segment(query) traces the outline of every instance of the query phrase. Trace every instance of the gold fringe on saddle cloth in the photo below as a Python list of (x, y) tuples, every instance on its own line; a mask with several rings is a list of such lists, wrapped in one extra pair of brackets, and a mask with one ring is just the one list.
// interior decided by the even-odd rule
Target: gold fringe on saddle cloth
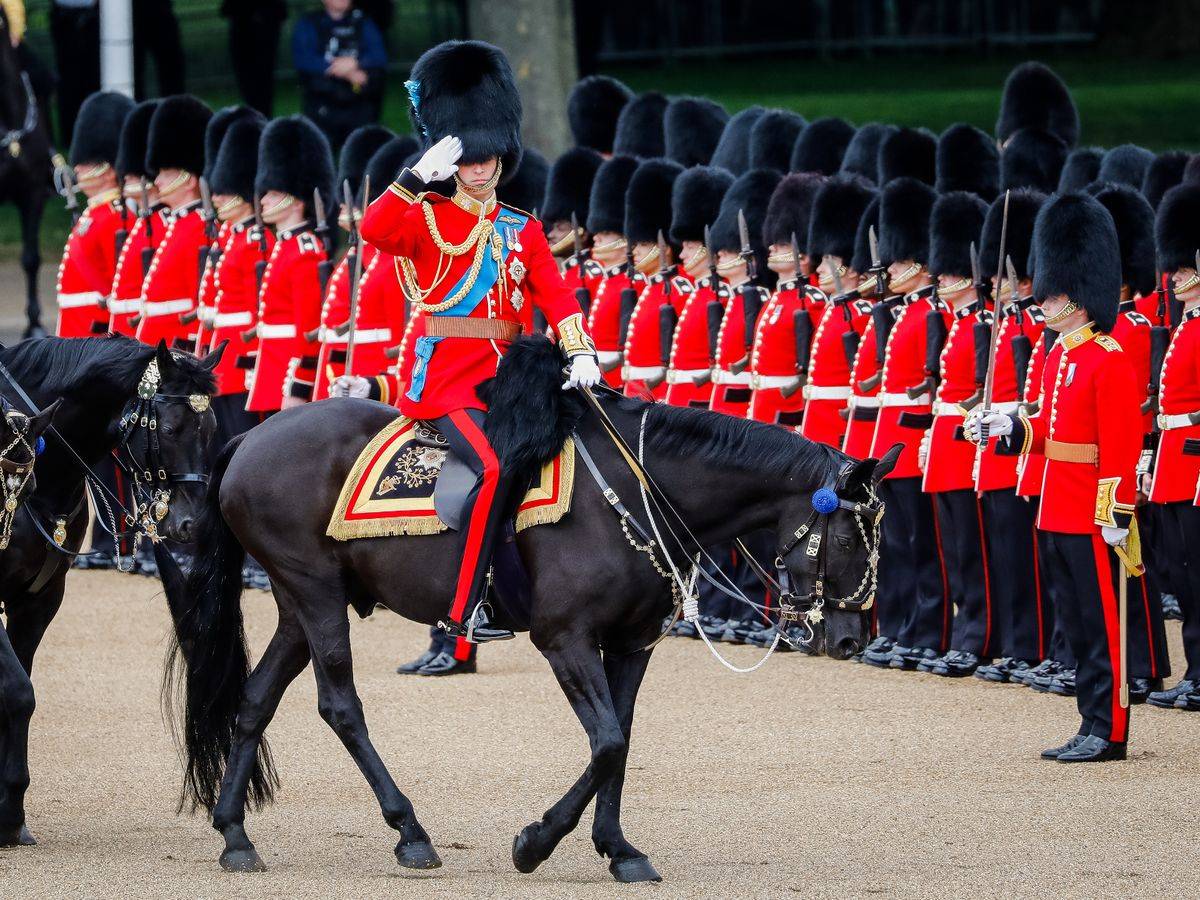
[[(328, 524), (326, 535), (340, 541), (371, 537), (432, 534), (448, 530), (435, 511), (433, 492), (447, 450), (416, 444), (414, 440), (416, 422), (401, 416), (386, 425), (362, 450), (346, 478)], [(573, 441), (568, 439), (560, 455), (543, 466), (538, 481), (527, 493), (518, 510), (516, 525), (517, 532), (536, 525), (556, 523), (569, 511), (573, 492), (575, 453)]]

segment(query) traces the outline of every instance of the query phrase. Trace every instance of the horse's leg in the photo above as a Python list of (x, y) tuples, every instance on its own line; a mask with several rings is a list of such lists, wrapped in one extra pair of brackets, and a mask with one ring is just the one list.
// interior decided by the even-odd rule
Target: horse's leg
[(41, 195), (42, 187), (40, 183), (32, 185), (28, 195), (19, 199), (17, 204), (21, 221), (22, 243), (21, 264), (26, 278), (26, 303), (27, 325), (25, 337), (38, 337), (42, 329), (37, 277), (41, 264), (39, 244), (39, 232), (44, 209), (44, 199)]
[(624, 655), (605, 654), (604, 666), (613, 703), (626, 745), (615, 769), (607, 781), (597, 790), (593, 834), (593, 842), (598, 853), (611, 860), (610, 871), (621, 882), (658, 881), (660, 877), (645, 855), (625, 839), (620, 823), (621, 800), (627, 761), (635, 703), (652, 651), (647, 649), (636, 653)]
[[(398, 861), (405, 868), (428, 869), (440, 867), (442, 863), (425, 830), (418, 822), (411, 802), (398, 788), (369, 738), (361, 703), (354, 686), (348, 618), (344, 606), (339, 615), (322, 614), (317, 622), (310, 620), (305, 622), (317, 685), (319, 713), (341, 740), (367, 780), (378, 800), (385, 821), (401, 835), (394, 851)], [(337, 593), (325, 593), (327, 598)]]
[(531, 872), (549, 857), (562, 838), (576, 827), (583, 811), (598, 789), (621, 764), (626, 752), (626, 742), (613, 703), (599, 649), (594, 643), (579, 640), (567, 646), (543, 651), (563, 691), (588, 735), (592, 756), (588, 767), (567, 793), (544, 814), (541, 820), (525, 827), (514, 840), (512, 851), (514, 865), (520, 872)]
[(266, 868), (245, 831), (244, 822), (251, 777), (262, 736), (287, 688), (308, 663), (310, 658), (307, 641), (293, 613), (281, 604), (276, 632), (245, 684), (237, 718), (237, 723), (217, 802), (212, 812), (213, 827), (224, 836), (225, 847), (219, 862), (225, 871), (244, 872), (262, 871)]

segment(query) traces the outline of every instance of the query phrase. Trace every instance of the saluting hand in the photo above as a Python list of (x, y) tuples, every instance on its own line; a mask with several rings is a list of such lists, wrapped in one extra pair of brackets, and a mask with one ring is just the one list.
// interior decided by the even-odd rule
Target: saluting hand
[(448, 135), (429, 148), (411, 169), (427, 184), (449, 178), (454, 172), (463, 151), (462, 142), (456, 137)]

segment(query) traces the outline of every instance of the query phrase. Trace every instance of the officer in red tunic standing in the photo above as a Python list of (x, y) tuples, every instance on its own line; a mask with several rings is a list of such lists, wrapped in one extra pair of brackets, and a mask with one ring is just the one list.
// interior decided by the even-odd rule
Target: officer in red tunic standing
[(1034, 294), (1046, 314), (1046, 325), (1061, 334), (1047, 358), (1043, 376), (1043, 404), (1038, 416), (1010, 416), (982, 409), (969, 418), (967, 432), (977, 440), (983, 430), (1006, 438), (1003, 446), (1010, 453), (1045, 452), (1046, 467), (1038, 527), (1047, 533), (1051, 568), (1062, 574), (1058, 598), (1065, 631), (1078, 659), (1077, 702), (1082, 720), (1076, 734), (1060, 746), (1044, 751), (1042, 757), (1063, 762), (1093, 762), (1125, 758), (1130, 713), (1123, 699), (1119, 581), (1126, 573), (1112, 547), (1124, 547), (1130, 539), (1137, 491), (1136, 473), (1141, 447), (1139, 390), (1130, 360), (1107, 332), (1115, 325), (1121, 281), (1120, 250), (1112, 218), (1098, 202), (1083, 193), (1051, 197), (1039, 213), (1034, 234), (1035, 275)]
[[(533, 307), (542, 310), (570, 361), (568, 386), (595, 386), (601, 375), (579, 306), (559, 274), (539, 221), (496, 202), (494, 189), (502, 177), (513, 175), (520, 161), (521, 102), (509, 62), (499, 48), (477, 41), (448, 41), (426, 52), (414, 66), (408, 84), (415, 123), (431, 145), (420, 160), (366, 210), (361, 233), (381, 251), (398, 257), (407, 292), (416, 298), (419, 312), (412, 351), (403, 359), (401, 412), (410, 418), (430, 420), (445, 435), (456, 455), (477, 473), (477, 481), (466, 499), (460, 534), (462, 563), (451, 597), (446, 626), (450, 635), (478, 642), (512, 637), (512, 632), (491, 625), (483, 597), (491, 551), (509, 509), (510, 480), (483, 432), (484, 405), (475, 388), (493, 374), (507, 344), (532, 327)], [(452, 198), (423, 193), (425, 185), (454, 175), (458, 188)], [(351, 376), (346, 391), (366, 396), (371, 383)]]
[(86, 207), (73, 226), (65, 247), (57, 278), (58, 320), (56, 334), (60, 337), (83, 337), (107, 331), (108, 314), (102, 305), (110, 292), (119, 251), (117, 236), (122, 229), (121, 194), (115, 165), (121, 128), (133, 105), (126, 96), (112, 92), (98, 92), (88, 97), (80, 107), (69, 153), (75, 183), (86, 198)]

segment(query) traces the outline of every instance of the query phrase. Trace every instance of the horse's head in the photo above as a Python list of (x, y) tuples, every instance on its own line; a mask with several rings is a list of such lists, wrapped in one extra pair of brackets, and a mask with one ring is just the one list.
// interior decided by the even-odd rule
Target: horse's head
[(126, 461), (135, 474), (136, 484), (142, 496), (142, 523), (164, 537), (188, 543), (193, 537), (193, 528), (202, 507), (207, 484), (210, 446), (217, 428), (210, 402), (216, 386), (213, 372), (223, 352), (225, 344), (201, 360), (188, 353), (171, 352), (161, 341), (140, 380), (137, 397), (129, 402), (121, 419)]
[(0, 407), (3, 411), (3, 417), (0, 421), (0, 522), (0, 550), (6, 542), (13, 515), (20, 504), (35, 488), (35, 461), (43, 445), (43, 434), (50, 425), (62, 400), (56, 400), (36, 415), (30, 416), (12, 407), (5, 398), (0, 397)]
[(782, 586), (791, 595), (781, 598), (781, 610), (791, 604), (802, 619), (806, 619), (817, 635), (823, 630), (825, 652), (834, 659), (846, 659), (863, 649), (869, 639), (869, 611), (874, 601), (880, 536), (879, 525), (884, 509), (876, 494), (877, 485), (893, 468), (902, 448), (895, 446), (879, 460), (847, 461), (832, 482), (804, 495), (786, 508), (779, 532), (781, 541), (776, 562)]

